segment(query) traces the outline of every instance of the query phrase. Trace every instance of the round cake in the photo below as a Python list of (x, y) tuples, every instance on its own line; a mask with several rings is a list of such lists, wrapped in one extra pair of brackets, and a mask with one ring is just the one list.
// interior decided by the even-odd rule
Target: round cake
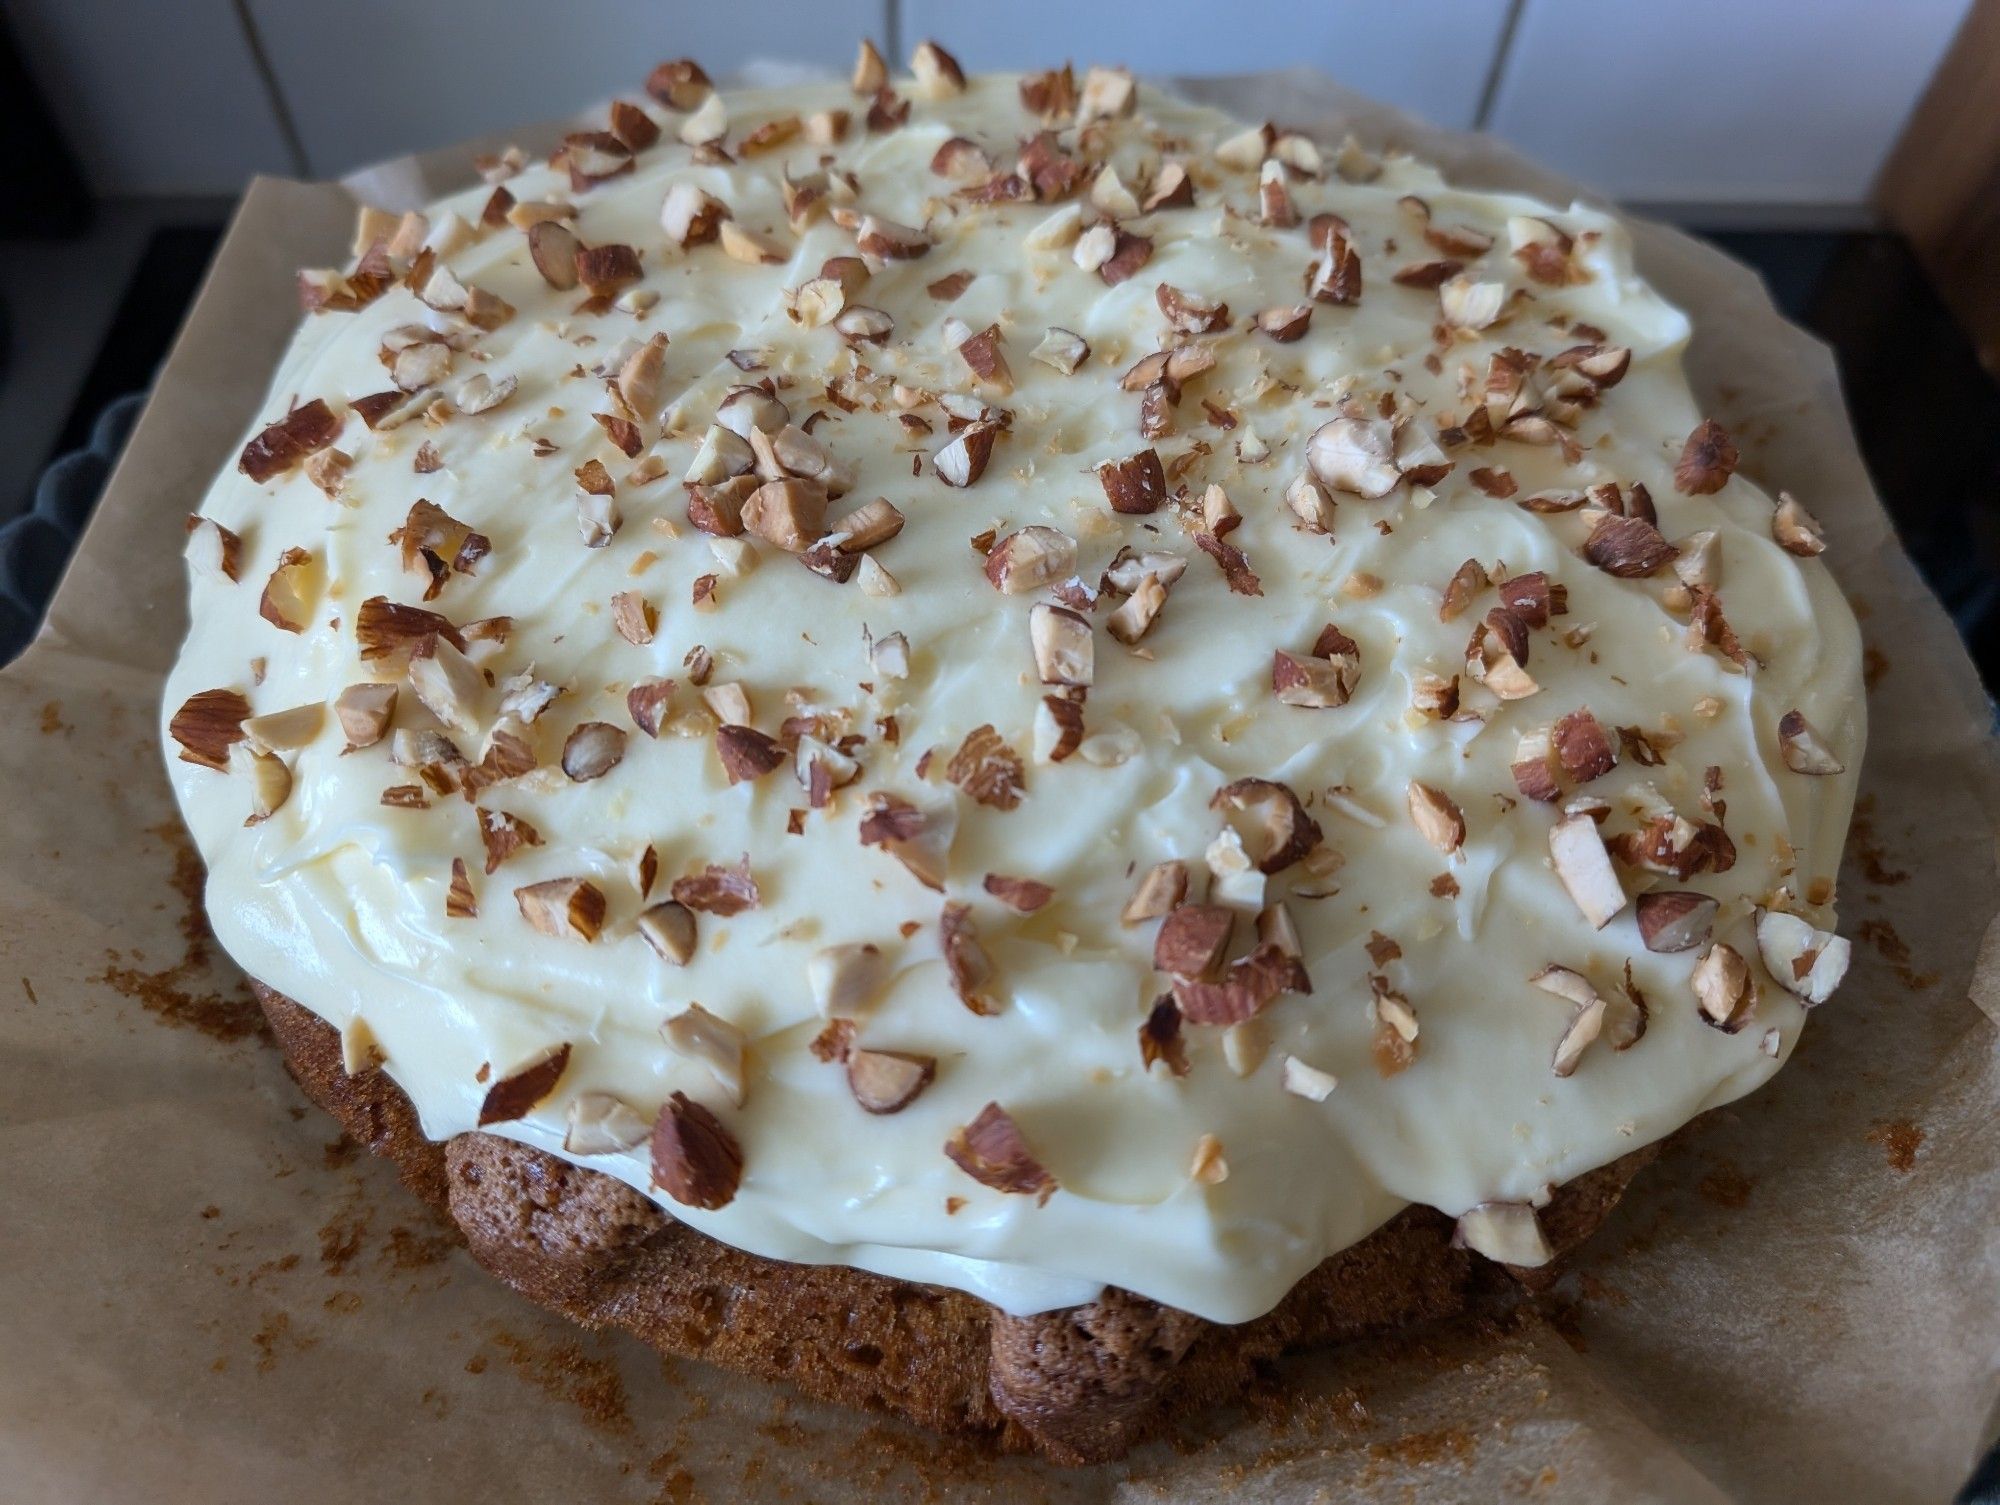
[(1831, 903), (1865, 735), (1859, 636), (1803, 502), (1759, 489), (1682, 374), (1689, 323), (1635, 274), (1627, 233), (1604, 212), (1452, 187), (1424, 164), (1192, 107), (1110, 68), (973, 78), (931, 43), (895, 78), (867, 47), (851, 84), (720, 92), (683, 60), (541, 159), (510, 150), (421, 213), (362, 208), (349, 265), (300, 273), (304, 319), (242, 450), (188, 520), (192, 623), (161, 712), (176, 793), (205, 860), (212, 925), (260, 990), (305, 1086), (460, 1221), (480, 1258), (539, 1300), (830, 1394), (1081, 1459), (1117, 1454), (1175, 1397), (1222, 1393), (1255, 1357), (1450, 1308), (1480, 1261), (1542, 1268), (1600, 1218), (1646, 1147), (1772, 1076), (1847, 966)]

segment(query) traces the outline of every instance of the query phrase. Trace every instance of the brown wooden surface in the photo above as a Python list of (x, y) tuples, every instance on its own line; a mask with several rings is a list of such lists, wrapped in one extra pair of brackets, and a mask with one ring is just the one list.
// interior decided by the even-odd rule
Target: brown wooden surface
[(1974, 0), (1958, 35), (1912, 115), (1877, 184), (1877, 197), (1892, 224), (1906, 235), (1954, 311), (1971, 332), (1988, 367), (2000, 371), (2000, 0)]

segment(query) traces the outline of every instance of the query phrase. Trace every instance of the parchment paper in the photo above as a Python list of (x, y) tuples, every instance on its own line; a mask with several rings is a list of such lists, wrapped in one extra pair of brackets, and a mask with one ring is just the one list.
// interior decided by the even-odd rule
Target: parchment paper
[[(1991, 938), (2000, 783), (1991, 709), (1947, 620), (1899, 547), (1856, 454), (1828, 351), (1779, 318), (1753, 274), (1679, 233), (1637, 225), (1642, 270), (1696, 318), (1693, 379), (1762, 482), (1794, 490), (1827, 525), (1830, 563), (1861, 613), (1871, 652), (1871, 744), (1841, 891), (1842, 930), (1857, 939), (1853, 972), (1773, 1085), (1682, 1135), (1632, 1192), (1555, 1295), (1512, 1320), (1363, 1346), (1290, 1364), (1278, 1387), (1114, 1468), (1076, 1473), (1003, 1458), (574, 1329), (486, 1279), (382, 1166), (344, 1146), (287, 1079), (239, 976), (208, 940), (198, 912), (200, 867), (179, 829), (155, 744), (155, 700), (183, 628), (182, 518), (234, 450), (296, 320), (292, 271), (341, 258), (353, 218), (347, 189), (260, 179), (251, 188), (38, 640), (0, 688), (0, 1492), (23, 1501), (267, 1502), (929, 1498), (1136, 1500), (1321, 1498), (1940, 1501), (1950, 1496), (1992, 1431), (2000, 1337), (2000, 1074), (1992, 1012), (2000, 948)], [(1575, 187), (1484, 140), (1425, 127), (1306, 73), (1185, 85), (1239, 113), (1412, 148), (1463, 181), (1570, 198)], [(411, 204), (463, 179), (465, 149), (372, 172), (371, 196)]]

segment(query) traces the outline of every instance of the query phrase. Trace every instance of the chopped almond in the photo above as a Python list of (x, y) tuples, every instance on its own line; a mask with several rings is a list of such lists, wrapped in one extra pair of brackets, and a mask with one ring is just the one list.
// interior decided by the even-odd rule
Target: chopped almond
[(988, 1187), (1006, 1193), (1035, 1196), (1042, 1204), (1059, 1188), (1055, 1179), (1031, 1151), (1012, 1117), (996, 1103), (989, 1102), (970, 1124), (956, 1131), (943, 1149), (947, 1157), (964, 1172)]

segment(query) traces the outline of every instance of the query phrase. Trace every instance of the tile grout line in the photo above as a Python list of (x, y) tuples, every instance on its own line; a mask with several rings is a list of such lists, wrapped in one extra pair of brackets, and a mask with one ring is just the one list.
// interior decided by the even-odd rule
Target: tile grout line
[(1482, 85), (1472, 124), (1474, 129), (1483, 132), (1488, 129), (1518, 32), (1519, 25), (1528, 0), (1509, 0), (1492, 60)]
[(899, 60), (904, 57), (901, 34), (903, 22), (901, 0), (884, 0), (884, 43), (888, 61), (892, 72), (896, 67)]
[(312, 177), (311, 166), (295, 121), (285, 100), (247, 0), (231, 0), (231, 5), (279, 128), (295, 172), (301, 178)]

